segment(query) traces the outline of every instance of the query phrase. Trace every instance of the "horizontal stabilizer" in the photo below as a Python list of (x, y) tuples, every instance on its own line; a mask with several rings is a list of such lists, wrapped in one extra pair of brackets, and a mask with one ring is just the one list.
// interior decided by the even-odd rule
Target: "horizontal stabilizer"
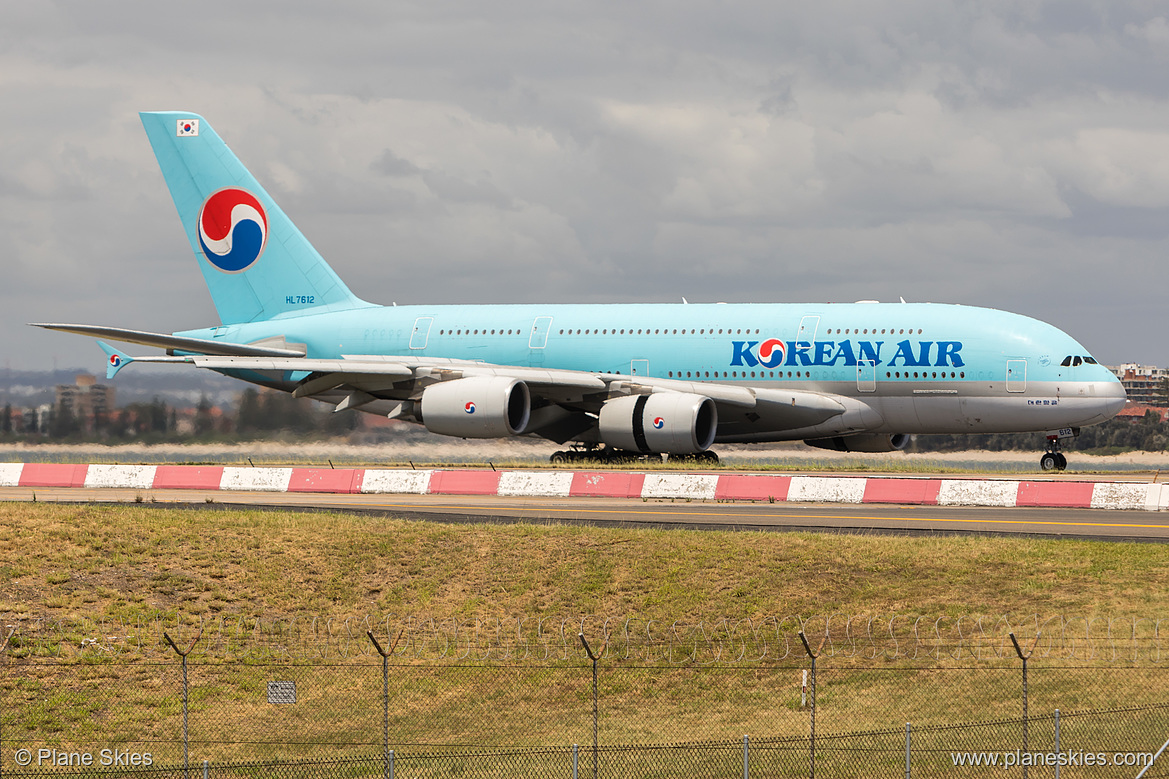
[(98, 339), (97, 343), (107, 356), (107, 371), (106, 376), (107, 380), (113, 379), (120, 369), (134, 360), (134, 358)]
[(186, 337), (104, 326), (51, 323), (30, 323), (31, 325), (47, 329), (111, 339), (117, 341), (161, 348), (196, 354), (227, 356), (301, 357), (305, 354), (297, 350)]

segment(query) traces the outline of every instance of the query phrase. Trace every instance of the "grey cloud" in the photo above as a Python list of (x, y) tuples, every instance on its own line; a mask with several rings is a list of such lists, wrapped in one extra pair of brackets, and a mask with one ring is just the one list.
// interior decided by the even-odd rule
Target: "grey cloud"
[(199, 11), (143, 1), (110, 7), (72, 0), (8, 8), (0, 36), (0, 99), (13, 108), (0, 115), (0, 226), (13, 283), (0, 292), (0, 312), (14, 361), (44, 366), (49, 356), (101, 359), (87, 340), (25, 331), (22, 323), (52, 316), (166, 330), (212, 323), (215, 315), (134, 111), (164, 108), (195, 109), (206, 116), (352, 286), (375, 300), (454, 302), (749, 300), (813, 301), (905, 298), (997, 306), (1048, 319), (1080, 338), (1105, 361), (1169, 362), (1158, 327), (1134, 330), (1131, 319), (1156, 320), (1169, 274), (1164, 263), (1169, 172), (1160, 170), (1161, 135), (1169, 125), (1169, 82), (1162, 78), (1169, 37), (1164, 10), (1138, 2), (912, 2), (545, 4), (504, 0), (494, 3), (203, 3)]

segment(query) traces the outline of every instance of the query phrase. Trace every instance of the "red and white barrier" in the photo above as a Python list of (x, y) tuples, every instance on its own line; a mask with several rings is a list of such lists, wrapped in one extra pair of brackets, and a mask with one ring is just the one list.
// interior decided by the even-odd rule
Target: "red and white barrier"
[(829, 503), (884, 503), (957, 506), (1086, 508), (1169, 511), (1169, 486), (1156, 483), (883, 477), (835, 477), (741, 474), (545, 471), (340, 469), (207, 466), (0, 463), (0, 487), (72, 487), (153, 490), (184, 489), (235, 491), (390, 494), (487, 495), (511, 497), (593, 497)]

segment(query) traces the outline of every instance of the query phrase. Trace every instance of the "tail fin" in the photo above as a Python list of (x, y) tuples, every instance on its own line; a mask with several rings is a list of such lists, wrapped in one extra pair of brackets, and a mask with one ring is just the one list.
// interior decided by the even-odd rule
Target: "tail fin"
[(370, 306), (352, 293), (203, 118), (195, 114), (176, 112), (140, 113), (141, 118), (223, 325), (270, 319), (284, 313), (349, 309)]

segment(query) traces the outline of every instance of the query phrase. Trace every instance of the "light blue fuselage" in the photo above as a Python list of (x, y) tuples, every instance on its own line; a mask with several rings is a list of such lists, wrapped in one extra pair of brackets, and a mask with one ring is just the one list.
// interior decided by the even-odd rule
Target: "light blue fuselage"
[[(1112, 372), (1091, 360), (1086, 349), (1061, 330), (1032, 318), (991, 309), (948, 304), (835, 304), (450, 305), (374, 307), (316, 314), (291, 312), (261, 322), (190, 331), (180, 334), (249, 343), (276, 336), (307, 346), (307, 357), (336, 358), (345, 355), (397, 355), (482, 361), (487, 363), (771, 388), (791, 388), (856, 398), (881, 418), (870, 430), (888, 433), (1042, 431), (1093, 424), (1109, 419), (1125, 403), (1123, 389)], [(726, 420), (720, 423), (717, 441), (786, 440), (803, 435), (796, 431), (768, 430), (765, 420)], [(289, 372), (280, 388), (289, 389), (301, 377)]]

